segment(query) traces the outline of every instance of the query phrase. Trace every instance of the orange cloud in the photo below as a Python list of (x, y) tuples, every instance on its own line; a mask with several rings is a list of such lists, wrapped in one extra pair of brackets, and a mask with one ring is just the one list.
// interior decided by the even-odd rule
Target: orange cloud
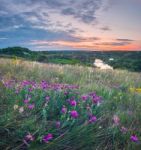
[(29, 44), (44, 48), (49, 46), (49, 47), (53, 46), (51, 47), (67, 47), (75, 49), (90, 50), (103, 50), (107, 51), (111, 50), (116, 51), (116, 50), (127, 51), (137, 50), (141, 49), (141, 45), (137, 44), (139, 43), (129, 42), (117, 42), (116, 40), (112, 42), (107, 42), (97, 41), (101, 39), (87, 38), (80, 38), (80, 40), (78, 41), (70, 41), (60, 40), (56, 41), (36, 40), (31, 41), (31, 43)]

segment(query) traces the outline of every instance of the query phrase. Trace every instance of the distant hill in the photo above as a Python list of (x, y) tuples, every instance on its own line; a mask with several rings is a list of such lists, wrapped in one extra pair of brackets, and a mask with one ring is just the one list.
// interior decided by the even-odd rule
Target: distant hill
[(31, 58), (36, 55), (36, 53), (32, 51), (27, 48), (17, 47), (10, 47), (6, 48), (0, 49), (0, 55), (4, 57), (4, 56), (15, 57), (15, 56), (20, 57)]
[(18, 47), (7, 47), (9, 48), (0, 49), (0, 57), (7, 57), (12, 58), (19, 57), (24, 59), (37, 61), (47, 63), (66, 64), (74, 64), (83, 65), (92, 66), (95, 59), (101, 59), (106, 63), (114, 67), (115, 68), (126, 69), (132, 71), (136, 71), (140, 72), (141, 70), (141, 53), (140, 51), (132, 52), (124, 52), (118, 51), (114, 52), (110, 51), (109, 52), (99, 51), (32, 51), (26, 48)]

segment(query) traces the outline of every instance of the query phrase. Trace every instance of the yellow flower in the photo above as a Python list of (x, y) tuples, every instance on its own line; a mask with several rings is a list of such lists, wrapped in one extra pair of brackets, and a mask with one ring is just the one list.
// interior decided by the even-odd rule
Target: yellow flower
[(137, 91), (135, 92), (141, 93), (141, 88), (138, 88), (134, 90)]
[(135, 88), (129, 88), (130, 92), (135, 92)]
[(141, 88), (129, 88), (130, 92), (134, 92), (141, 93)]

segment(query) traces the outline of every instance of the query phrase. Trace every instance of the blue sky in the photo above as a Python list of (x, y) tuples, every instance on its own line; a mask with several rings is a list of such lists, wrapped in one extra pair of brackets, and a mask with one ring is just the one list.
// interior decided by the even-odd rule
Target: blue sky
[(0, 0), (0, 47), (2, 48), (10, 46), (21, 46), (29, 48), (33, 50), (98, 50), (141, 50), (141, 33), (140, 35), (141, 27), (141, 0), (59, 0)]

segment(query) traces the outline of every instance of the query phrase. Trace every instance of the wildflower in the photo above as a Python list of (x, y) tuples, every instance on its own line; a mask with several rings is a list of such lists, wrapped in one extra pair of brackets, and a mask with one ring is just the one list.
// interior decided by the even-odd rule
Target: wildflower
[(89, 123), (92, 123), (96, 121), (97, 120), (96, 116), (92, 115), (94, 116), (91, 116), (90, 120), (89, 118)]
[(45, 98), (46, 102), (49, 102), (50, 98), (51, 97), (47, 96)]
[(29, 103), (28, 108), (32, 110), (33, 108), (34, 110), (35, 104), (30, 104)]
[(13, 108), (14, 108), (14, 110), (18, 109), (19, 106), (15, 104)]
[(64, 94), (65, 96), (69, 94), (69, 92), (65, 91)]
[(88, 99), (88, 95), (84, 95), (80, 97), (82, 98), (81, 99), (84, 101), (86, 101)]
[(71, 117), (73, 118), (77, 118), (79, 116), (77, 111), (73, 110), (70, 112)]
[(33, 88), (31, 87), (27, 90), (30, 92), (34, 91), (33, 90)]
[(61, 110), (62, 113), (65, 114), (67, 113), (67, 109), (64, 105)]
[(23, 113), (24, 112), (24, 108), (22, 107), (19, 108), (19, 113)]
[(134, 142), (138, 142), (139, 140), (137, 136), (135, 135), (131, 135), (130, 140)]
[(49, 133), (43, 137), (43, 141), (46, 143), (48, 143), (52, 138), (53, 140), (53, 135), (50, 133)]
[(34, 139), (34, 136), (30, 133), (26, 135), (25, 138), (26, 141), (34, 141), (35, 137)]
[(138, 88), (137, 87), (136, 92), (141, 93), (141, 88)]
[(129, 88), (130, 92), (135, 92), (135, 88)]
[(56, 124), (56, 128), (60, 128), (61, 123), (59, 122), (61, 121), (57, 121)]
[(16, 89), (15, 92), (15, 94), (18, 94), (20, 90), (18, 89)]
[(123, 126), (121, 128), (121, 132), (124, 134), (129, 130)]
[(134, 92), (141, 93), (141, 88), (129, 88), (130, 92)]
[(26, 99), (24, 101), (25, 104), (29, 103), (29, 101), (30, 100)]
[(74, 100), (70, 100), (70, 105), (72, 106), (76, 106), (77, 104), (78, 103)]
[(99, 96), (95, 96), (96, 97), (93, 97), (92, 101), (94, 101), (92, 102), (96, 104), (100, 103), (101, 99)]
[(115, 125), (119, 125), (120, 121), (120, 119), (116, 114), (115, 116), (114, 114), (113, 119)]
[(86, 109), (89, 111), (91, 111), (91, 108), (89, 104), (87, 104)]

